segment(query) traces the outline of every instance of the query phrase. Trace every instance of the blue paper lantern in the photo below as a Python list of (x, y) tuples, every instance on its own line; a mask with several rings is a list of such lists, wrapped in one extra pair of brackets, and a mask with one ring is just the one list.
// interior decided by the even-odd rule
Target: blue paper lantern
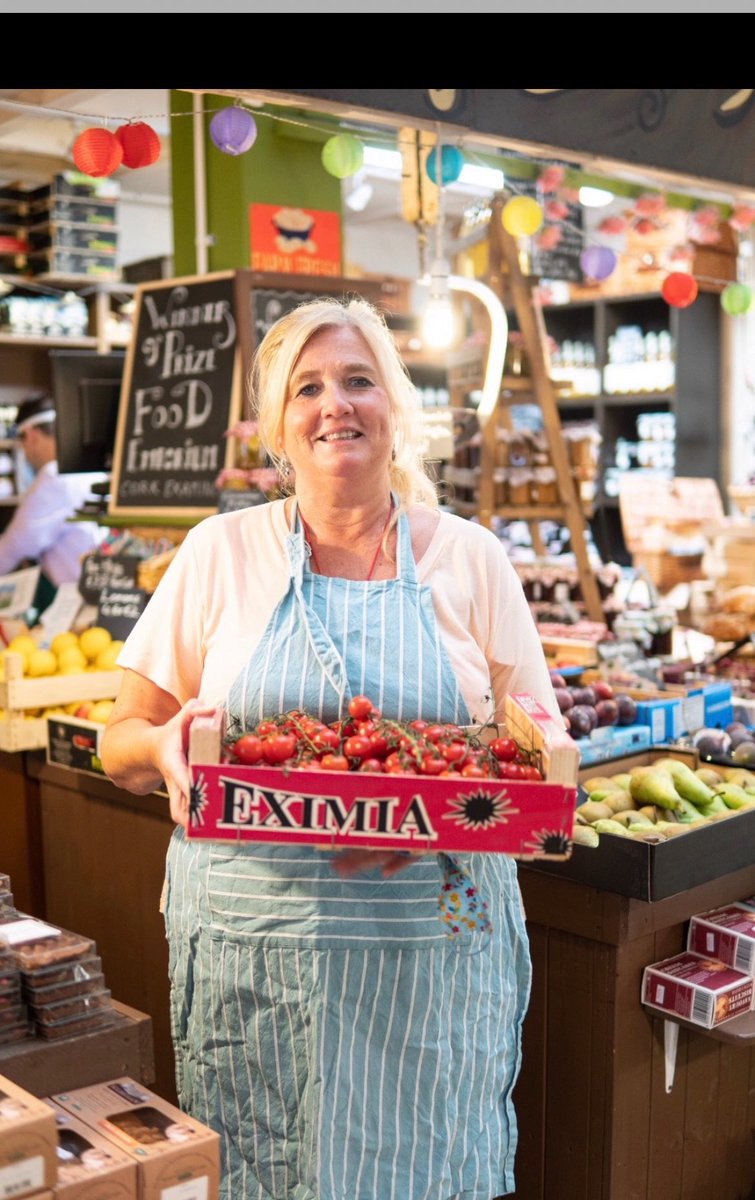
[(249, 112), (238, 106), (234, 105), (217, 111), (210, 121), (210, 137), (216, 147), (224, 153), (234, 156), (242, 154), (249, 150), (255, 141), (257, 134), (256, 122)]
[[(441, 184), (445, 185), (456, 181), (459, 177), (464, 166), (464, 156), (456, 146), (446, 145), (441, 148), (440, 154), (441, 178)], [(438, 155), (437, 148), (433, 148), (428, 155), (426, 161), (426, 172), (432, 182), (437, 184), (437, 177)]]
[(617, 264), (617, 257), (614, 251), (607, 247), (601, 246), (591, 246), (583, 250), (579, 259), (581, 268), (585, 276), (596, 281), (601, 281), (609, 277), (615, 269)]

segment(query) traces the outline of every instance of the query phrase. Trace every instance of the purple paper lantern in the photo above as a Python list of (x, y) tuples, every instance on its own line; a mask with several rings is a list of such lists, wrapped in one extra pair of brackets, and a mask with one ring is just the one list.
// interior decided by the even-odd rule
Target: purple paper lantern
[(607, 247), (601, 246), (591, 246), (582, 251), (579, 259), (581, 268), (585, 276), (596, 281), (601, 281), (609, 277), (615, 269), (617, 264), (617, 257), (614, 251)]
[(210, 121), (210, 136), (215, 146), (224, 153), (234, 156), (242, 154), (249, 150), (255, 141), (257, 133), (256, 123), (250, 113), (238, 106), (234, 105), (217, 111)]

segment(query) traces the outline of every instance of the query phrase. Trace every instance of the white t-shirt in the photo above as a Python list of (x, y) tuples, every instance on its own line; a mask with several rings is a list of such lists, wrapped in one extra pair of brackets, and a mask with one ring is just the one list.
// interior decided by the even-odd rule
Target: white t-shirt
[[(284, 538), (289, 533), (283, 500), (227, 514), (208, 517), (190, 531), (120, 653), (119, 663), (147, 677), (182, 704), (195, 696), (208, 703), (221, 704), (234, 679), (259, 643), (273, 610), (290, 585)], [(443, 641), (474, 724), (493, 717), (485, 697), (493, 690), (498, 721), (503, 719), (503, 697), (511, 691), (533, 694), (557, 719), (559, 714), (538, 634), (519, 580), (498, 538), (484, 527), (443, 512), (437, 528), (417, 567), (418, 583), (429, 585)]]

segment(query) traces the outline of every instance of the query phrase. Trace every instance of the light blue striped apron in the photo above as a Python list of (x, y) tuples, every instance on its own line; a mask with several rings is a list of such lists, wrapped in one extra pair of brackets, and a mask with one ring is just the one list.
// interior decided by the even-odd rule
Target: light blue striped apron
[[(439, 870), (435, 855), (422, 858), (388, 880), (375, 870), (344, 880), (333, 872), (330, 853), (307, 847), (189, 842), (178, 829), (169, 849), (166, 923), (170, 945), (173, 1030), (181, 1106), (220, 1132), (223, 1164), (221, 1196), (230, 1200), (485, 1200), (512, 1191), (516, 1127), (510, 1096), (519, 1066), (521, 1025), (529, 993), (530, 963), (514, 862), (500, 855), (476, 855), (467, 861), (488, 903), (494, 931), (490, 939), (464, 933), (450, 943), (438, 918)], [(440, 639), (429, 588), (417, 583), (408, 519), (399, 513), (396, 579), (368, 582), (325, 577), (310, 572), (300, 523), (286, 540), (292, 580), (254, 654), (231, 688), (227, 707), (231, 729), (239, 733), (265, 716), (299, 707), (333, 721), (354, 694), (368, 694), (386, 716), (465, 723), (469, 714)]]

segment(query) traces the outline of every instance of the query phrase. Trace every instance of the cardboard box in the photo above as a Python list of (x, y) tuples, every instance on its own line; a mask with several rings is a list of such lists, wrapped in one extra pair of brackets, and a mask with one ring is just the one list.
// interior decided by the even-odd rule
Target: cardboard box
[(651, 744), (650, 728), (646, 724), (636, 723), (628, 726), (597, 727), (588, 737), (578, 739), (576, 743), (580, 753), (580, 770), (585, 767), (620, 759), (628, 754), (635, 753), (649, 748)]
[[(557, 721), (529, 695), (509, 696), (506, 700), (506, 729), (523, 747), (540, 752), (545, 776), (544, 782), (520, 782), (499, 778), (434, 777), (350, 771), (310, 771), (222, 762), (222, 712), (193, 720), (190, 734), (189, 759), (192, 771), (189, 839), (263, 842), (435, 852), (440, 850), (505, 853), (524, 859), (568, 856), (571, 846), (579, 750)], [(493, 727), (483, 733), (496, 736)]]
[(650, 733), (650, 745), (663, 744), (676, 739), (681, 735), (682, 712), (680, 698), (676, 697), (667, 698), (659, 696), (652, 699), (637, 701), (637, 723), (648, 726)]
[(744, 973), (755, 976), (755, 914), (737, 905), (729, 905), (718, 909), (695, 915), (691, 918), (688, 930), (687, 948), (697, 953), (714, 957)]
[(641, 991), (642, 1003), (651, 1008), (709, 1029), (751, 1010), (755, 979), (714, 958), (688, 951), (646, 967), (643, 972)]
[(58, 1142), (58, 1178), (54, 1194), (62, 1200), (138, 1200), (138, 1166), (129, 1154), (101, 1135), (50, 1099), (45, 1099), (55, 1118)]
[(46, 1104), (0, 1074), (0, 1197), (16, 1200), (54, 1186), (57, 1178), (57, 1134), (54, 1115)]
[[(577, 881), (606, 891), (647, 901), (657, 901), (718, 878), (726, 874), (752, 866), (752, 848), (755, 843), (755, 809), (737, 811), (730, 818), (688, 831), (682, 836), (656, 844), (615, 836), (603, 835), (597, 848), (574, 844), (568, 862), (537, 860), (527, 864), (530, 868)], [(628, 771), (635, 766), (651, 765), (659, 757), (674, 756), (694, 768), (699, 767), (699, 758), (695, 750), (670, 745), (652, 747), (643, 752), (612, 761), (604, 773), (610, 776)], [(582, 766), (579, 773), (580, 781), (599, 773), (594, 766)]]
[(129, 1077), (124, 1076), (91, 1087), (54, 1095), (50, 1098), (62, 1108), (118, 1146), (138, 1165), (138, 1200), (164, 1200), (165, 1196), (179, 1196), (183, 1200), (216, 1200), (219, 1184), (219, 1135), (200, 1122), (182, 1112)]

